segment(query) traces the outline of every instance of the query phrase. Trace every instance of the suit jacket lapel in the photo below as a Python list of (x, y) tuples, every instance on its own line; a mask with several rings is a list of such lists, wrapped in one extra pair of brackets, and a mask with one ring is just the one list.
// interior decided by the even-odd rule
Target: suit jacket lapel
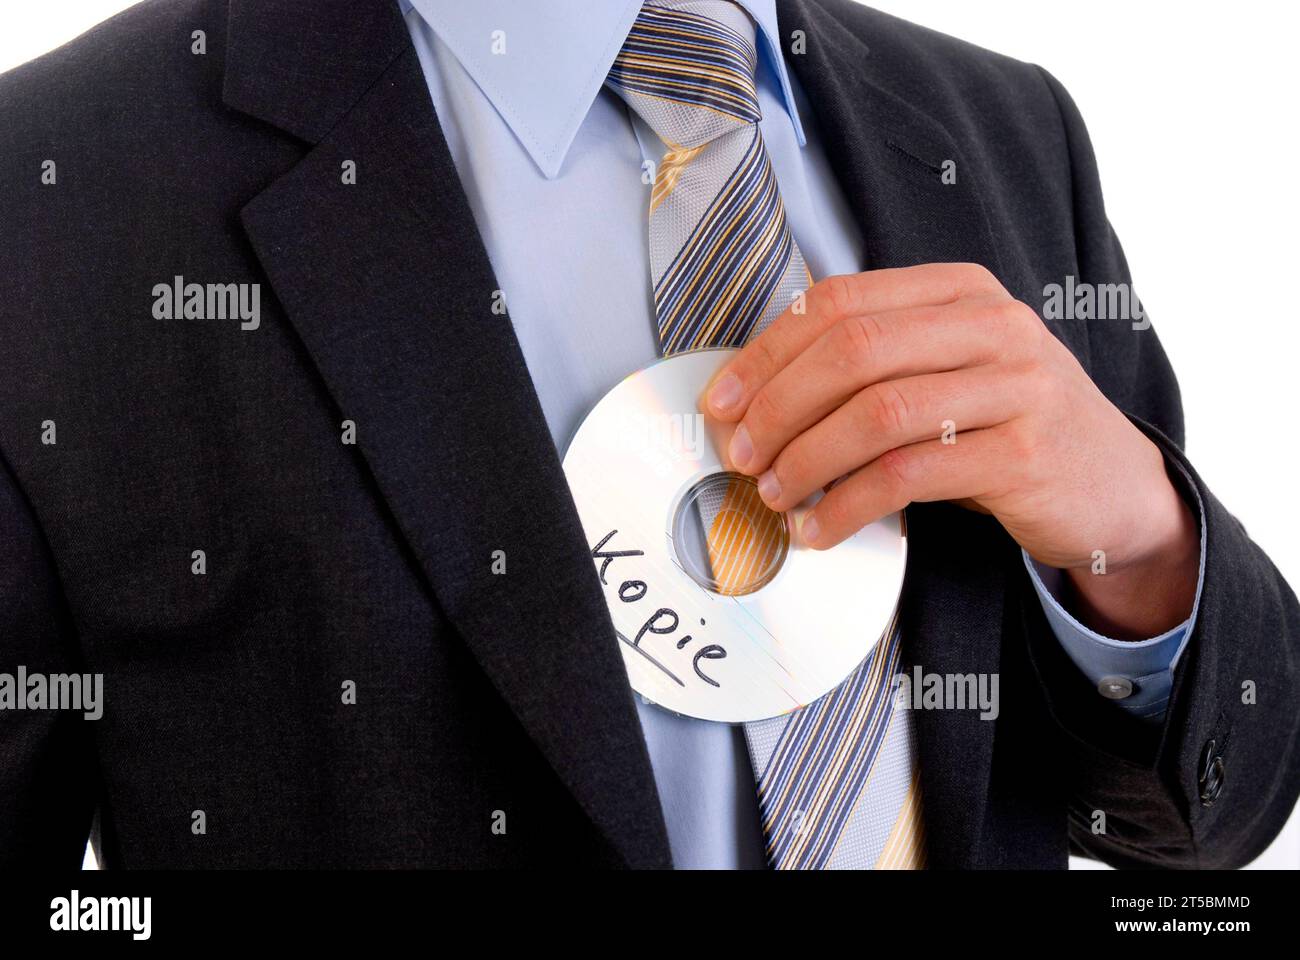
[[(421, 70), (395, 2), (314, 1), (307, 24), (300, 5), (283, 0), (232, 0), (226, 103), (278, 126), (315, 145), (304, 158), (243, 208), (241, 219), (274, 290), (344, 417), (357, 423), (357, 445), (437, 602), (579, 802), (630, 866), (668, 865), (667, 839), (649, 761), (614, 633), (560, 465), (509, 320), (492, 311), (497, 286), (432, 108)], [(355, 184), (343, 183), (344, 163), (355, 163)], [(505, 563), (505, 574), (494, 573), (494, 559)]]
[[(957, 145), (941, 125), (872, 78), (875, 63), (865, 44), (812, 0), (789, 0), (778, 9), (782, 38), (803, 30), (807, 52), (787, 55), (813, 106), (826, 151), (862, 232), (868, 268), (908, 266), (926, 262), (978, 262), (1003, 275), (971, 163), (963, 163)], [(942, 504), (921, 504), (908, 508), (909, 566), (902, 607), (906, 661), (936, 674), (996, 673), (999, 669), (1007, 568), (988, 553), (1007, 540), (994, 521)], [(915, 713), (930, 865), (940, 867), (978, 866), (980, 837), (989, 784), (995, 723), (978, 719), (978, 711), (924, 710)], [(956, 183), (945, 184), (940, 175), (946, 160), (956, 162)]]
[[(864, 239), (868, 269), (906, 266), (929, 262), (978, 262), (1002, 276), (1001, 265), (983, 207), (972, 163), (965, 163), (955, 142), (941, 123), (889, 90), (872, 76), (878, 66), (866, 44), (812, 0), (788, 0), (778, 6), (781, 35), (786, 39), (797, 29), (806, 35), (806, 51), (786, 56), (812, 102), (827, 156), (854, 211)], [(952, 161), (956, 181), (945, 183), (942, 175), (945, 162)]]

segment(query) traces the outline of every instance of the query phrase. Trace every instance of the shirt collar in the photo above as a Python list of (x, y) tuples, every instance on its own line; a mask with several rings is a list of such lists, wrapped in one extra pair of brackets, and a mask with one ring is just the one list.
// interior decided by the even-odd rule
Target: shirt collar
[[(433, 0), (398, 0), (405, 15), (412, 7), (455, 56), (549, 180), (558, 176), (566, 155), (640, 9), (642, 0), (548, 0), (544, 3), (519, 0), (475, 0), (471, 3)], [(779, 47), (775, 0), (736, 0), (757, 23), (762, 62), (772, 71), (800, 146), (806, 142)]]

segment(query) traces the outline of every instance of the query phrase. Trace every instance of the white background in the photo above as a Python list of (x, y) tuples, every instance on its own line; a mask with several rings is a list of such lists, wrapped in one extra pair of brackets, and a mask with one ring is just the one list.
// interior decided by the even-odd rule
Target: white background
[[(1300, 202), (1291, 168), (1300, 152), (1295, 103), (1297, 88), (1296, 19), (1288, 4), (1257, 0), (1230, 5), (1156, 0), (1091, 0), (1085, 5), (1061, 0), (876, 0), (879, 9), (1006, 54), (1043, 65), (1067, 86), (1086, 119), (1098, 158), (1110, 216), (1125, 246), (1137, 287), (1181, 380), (1190, 457), (1221, 501), (1229, 506), (1293, 584), (1300, 585), (1300, 530), (1292, 495), (1297, 479), (1296, 379), (1297, 265)], [(0, 4), (0, 72), (39, 55), (129, 5), (118, 0), (6, 0)], [(1300, 817), (1296, 817), (1255, 866), (1300, 868)]]

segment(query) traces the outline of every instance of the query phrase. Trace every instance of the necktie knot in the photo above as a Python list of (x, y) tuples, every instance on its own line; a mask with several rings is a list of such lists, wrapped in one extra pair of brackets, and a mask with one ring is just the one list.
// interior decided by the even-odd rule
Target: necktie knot
[(696, 147), (727, 133), (755, 123), (761, 118), (755, 84), (757, 61), (754, 24), (742, 9), (728, 0), (646, 0), (608, 76), (608, 83), (670, 148)]

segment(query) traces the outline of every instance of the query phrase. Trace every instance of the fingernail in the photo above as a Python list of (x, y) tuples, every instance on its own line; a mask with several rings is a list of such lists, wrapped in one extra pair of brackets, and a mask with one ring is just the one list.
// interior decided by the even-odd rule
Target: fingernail
[(819, 525), (815, 515), (807, 515), (803, 521), (801, 527), (801, 536), (805, 543), (812, 545), (817, 539), (819, 532)]
[(709, 391), (707, 400), (710, 407), (720, 413), (724, 413), (737, 405), (741, 397), (742, 388), (738, 377), (731, 373), (727, 373)]
[(768, 470), (757, 480), (757, 487), (761, 498), (768, 503), (775, 502), (779, 498), (781, 491), (781, 486), (773, 470)]
[(734, 433), (729, 446), (729, 455), (732, 465), (739, 469), (743, 469), (753, 456), (753, 445), (747, 428), (741, 423)]

